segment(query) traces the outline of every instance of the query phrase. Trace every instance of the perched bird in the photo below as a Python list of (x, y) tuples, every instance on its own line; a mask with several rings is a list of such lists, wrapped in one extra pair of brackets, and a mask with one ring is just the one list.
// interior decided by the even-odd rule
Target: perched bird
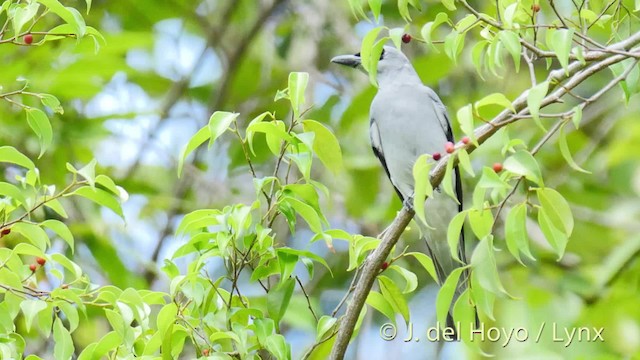
[[(402, 52), (394, 47), (385, 46), (378, 63), (377, 70), (378, 91), (372, 102), (370, 110), (370, 136), (373, 152), (378, 158), (401, 200), (406, 204), (411, 205), (414, 188), (413, 167), (416, 160), (421, 154), (433, 154), (445, 151), (445, 143), (454, 141), (447, 110), (438, 96), (432, 89), (424, 85), (408, 59)], [(462, 190), (459, 171), (456, 166), (453, 178), (454, 186), (459, 204), (442, 192), (435, 190), (432, 197), (427, 199), (425, 205), (425, 215), (430, 228), (416, 220), (426, 242), (428, 252), (434, 263), (439, 283), (443, 283), (448, 275), (460, 264), (452, 258), (447, 241), (447, 230), (449, 222), (462, 208)], [(353, 55), (343, 55), (334, 57), (331, 62), (355, 68), (362, 69), (360, 53)], [(458, 251), (459, 258), (466, 263), (465, 247), (463, 234), (461, 232)], [(456, 293), (460, 294), (466, 285), (467, 274), (463, 274)]]

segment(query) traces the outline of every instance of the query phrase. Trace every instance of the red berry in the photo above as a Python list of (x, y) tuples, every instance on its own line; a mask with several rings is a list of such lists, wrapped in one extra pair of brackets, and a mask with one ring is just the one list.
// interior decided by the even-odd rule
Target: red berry
[(452, 142), (448, 142), (445, 144), (445, 148), (446, 152), (450, 154), (454, 152), (455, 148), (455, 146)]
[(494, 162), (493, 167), (494, 172), (498, 173), (502, 171), (503, 169), (503, 165), (500, 163), (495, 163)]
[(37, 269), (37, 265), (35, 264), (31, 264), (30, 263), (29, 268), (31, 271), (31, 272), (35, 272)]
[(409, 43), (412, 39), (411, 35), (405, 33), (404, 35), (403, 33), (402, 40), (404, 44)]
[(381, 270), (383, 271), (387, 269), (389, 265), (388, 262), (384, 262), (381, 266)]
[(205, 356), (209, 356), (210, 352), (210, 350), (205, 348), (205, 349), (202, 350), (202, 355)]
[(27, 34), (23, 37), (24, 42), (28, 45), (32, 44), (33, 40), (33, 35), (31, 34)]
[(539, 12), (540, 10), (540, 5), (538, 4), (533, 4), (531, 8), (531, 10), (535, 13)]
[(36, 261), (39, 265), (44, 266), (46, 262), (46, 259), (39, 257), (38, 258), (37, 256)]
[(466, 136), (462, 138), (462, 140), (463, 144), (468, 144), (470, 142), (470, 138)]
[(434, 152), (432, 156), (435, 161), (436, 161), (440, 160), (441, 156), (442, 155), (438, 152)]
[(0, 237), (5, 236), (11, 233), (11, 229), (10, 228), (7, 228), (3, 229), (0, 233)]

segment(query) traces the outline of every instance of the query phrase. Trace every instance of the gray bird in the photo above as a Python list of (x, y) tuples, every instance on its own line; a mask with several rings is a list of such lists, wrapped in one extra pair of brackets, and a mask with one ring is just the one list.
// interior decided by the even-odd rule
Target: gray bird
[[(444, 152), (446, 141), (454, 141), (447, 110), (438, 96), (433, 90), (423, 84), (407, 57), (400, 51), (393, 47), (385, 46), (377, 66), (378, 91), (372, 102), (370, 110), (370, 137), (373, 151), (379, 160), (400, 198), (406, 204), (411, 205), (414, 189), (413, 166), (419, 156), (426, 153)], [(444, 282), (447, 276), (460, 264), (451, 257), (446, 235), (449, 222), (462, 208), (462, 189), (457, 166), (453, 178), (454, 186), (459, 204), (438, 189), (425, 203), (425, 213), (427, 221), (434, 229), (429, 228), (417, 220), (419, 226), (426, 242), (428, 252), (434, 263), (440, 285)], [(353, 55), (343, 55), (334, 57), (331, 62), (355, 68), (362, 69), (360, 53)], [(458, 252), (460, 259), (466, 263), (464, 238), (461, 232)], [(466, 285), (467, 274), (463, 274), (456, 293), (460, 294)]]

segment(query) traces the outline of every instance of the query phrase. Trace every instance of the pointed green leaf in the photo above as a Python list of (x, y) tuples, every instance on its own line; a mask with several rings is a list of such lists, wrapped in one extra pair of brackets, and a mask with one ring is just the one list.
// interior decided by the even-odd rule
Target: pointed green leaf
[(438, 292), (436, 299), (436, 310), (437, 320), (440, 326), (444, 327), (446, 323), (446, 319), (457, 287), (459, 278), (461, 274), (467, 267), (459, 267), (455, 269), (451, 272)]
[(31, 170), (35, 168), (34, 163), (30, 159), (20, 152), (13, 147), (9, 146), (0, 146), (0, 162), (11, 163), (18, 165)]
[(427, 224), (426, 220), (424, 207), (426, 198), (432, 196), (433, 190), (430, 180), (429, 174), (431, 166), (430, 159), (430, 155), (424, 154), (419, 156), (414, 164), (413, 169), (414, 185), (413, 206), (417, 217), (422, 223)]
[(436, 271), (432, 259), (423, 253), (415, 252), (411, 252), (404, 254), (407, 256), (413, 256), (423, 267), (436, 283), (439, 283)]
[(313, 132), (315, 135), (313, 142), (313, 151), (324, 165), (335, 174), (343, 169), (342, 153), (339, 142), (333, 133), (322, 124), (313, 120), (304, 120), (303, 125), (304, 131)]
[(589, 174), (591, 174), (591, 172), (584, 169), (579, 166), (572, 157), (571, 152), (568, 146), (567, 139), (564, 129), (566, 123), (560, 127), (558, 142), (561, 154), (570, 167), (577, 171)]
[(448, 225), (447, 238), (452, 258), (456, 260), (461, 263), (463, 262), (459, 257), (458, 247), (463, 227), (464, 222), (466, 218), (468, 211), (462, 211), (455, 215)]
[(305, 101), (305, 92), (309, 77), (309, 74), (304, 72), (293, 72), (289, 74), (288, 84), (289, 94), (290, 100), (295, 117), (298, 118), (301, 112), (300, 109), (304, 105)]
[(546, 95), (548, 91), (548, 81), (540, 83), (530, 89), (527, 98), (527, 102), (529, 111), (536, 123), (542, 130), (546, 132), (546, 130), (540, 121), (539, 115), (539, 111), (542, 101)]
[(535, 262), (535, 259), (530, 252), (526, 226), (526, 215), (527, 209), (525, 203), (520, 203), (512, 208), (507, 216), (505, 224), (505, 234), (506, 244), (509, 251), (521, 264), (526, 265), (521, 261), (520, 253), (522, 253)]
[(529, 180), (538, 184), (544, 186), (540, 169), (536, 160), (528, 151), (523, 150), (519, 150), (504, 161), (504, 168), (512, 173), (524, 176)]
[(366, 300), (366, 304), (370, 305), (388, 318), (392, 322), (395, 324), (395, 314), (394, 310), (388, 301), (384, 297), (381, 293), (372, 290), (369, 293)]
[(572, 234), (574, 223), (573, 217), (569, 205), (562, 195), (555, 190), (550, 188), (538, 188), (537, 191), (538, 199), (542, 207), (545, 211), (552, 224), (559, 230), (563, 232), (566, 236), (570, 236)]

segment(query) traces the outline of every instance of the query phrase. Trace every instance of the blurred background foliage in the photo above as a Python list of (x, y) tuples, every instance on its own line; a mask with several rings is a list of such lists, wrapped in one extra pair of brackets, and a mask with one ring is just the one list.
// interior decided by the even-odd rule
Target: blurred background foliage
[[(401, 205), (368, 145), (368, 109), (375, 92), (365, 75), (329, 66), (333, 55), (359, 52), (361, 37), (376, 24), (355, 20), (346, 1), (330, 0), (233, 0), (156, 0), (94, 1), (85, 21), (101, 31), (107, 41), (97, 49), (93, 40), (48, 42), (42, 46), (0, 45), (0, 83), (5, 93), (28, 84), (28, 90), (54, 94), (64, 104), (65, 114), (52, 114), (54, 137), (52, 148), (37, 162), (43, 182), (63, 186), (67, 182), (66, 161), (79, 167), (96, 157), (100, 169), (128, 191), (130, 198), (123, 205), (126, 223), (113, 214), (88, 202), (66, 199), (67, 222), (76, 238), (75, 260), (95, 283), (167, 291), (167, 277), (158, 270), (183, 239), (174, 237), (175, 228), (184, 214), (199, 208), (220, 208), (233, 203), (252, 201), (254, 190), (243, 152), (231, 134), (224, 135), (211, 149), (201, 148), (188, 161), (180, 180), (175, 171), (180, 149), (215, 110), (238, 112), (241, 126), (263, 111), (273, 111), (279, 119), (289, 115), (288, 103), (272, 101), (278, 90), (286, 87), (289, 71), (310, 72), (307, 117), (329, 125), (341, 143), (345, 167), (337, 176), (318, 166), (313, 168), (314, 176), (329, 187), (332, 196), (322, 198), (322, 205), (332, 227), (374, 236), (388, 225)], [(536, 226), (528, 226), (536, 261), (523, 268), (504, 250), (496, 254), (503, 284), (518, 300), (500, 299), (496, 306), (497, 326), (526, 327), (532, 335), (542, 321), (569, 326), (604, 327), (605, 342), (576, 342), (567, 348), (545, 336), (541, 342), (512, 343), (504, 348), (495, 343), (487, 349), (505, 358), (638, 358), (640, 347), (640, 234), (640, 98), (636, 95), (626, 101), (618, 87), (585, 111), (582, 127), (568, 135), (569, 145), (578, 163), (593, 174), (577, 173), (566, 164), (553, 140), (536, 155), (548, 185), (562, 193), (569, 201), (577, 223), (564, 257), (559, 262)], [(477, 74), (469, 55), (478, 35), (469, 34), (458, 63), (418, 42), (402, 45), (425, 84), (435, 89), (451, 112), (496, 91), (512, 99), (529, 86), (527, 71), (515, 72), (509, 58), (496, 75)], [(319, 268), (307, 289), (314, 303), (326, 314), (333, 309), (349, 285), (347, 246), (337, 241), (333, 253), (320, 241), (309, 246), (310, 232), (299, 231), (291, 237), (284, 222), (275, 223), (279, 241), (300, 248), (308, 248), (324, 257), (333, 270), (333, 276)], [(394, 353), (398, 358), (423, 359), (431, 343), (384, 342), (377, 333), (385, 318), (370, 310), (363, 329), (350, 350), (350, 358), (383, 359)], [(0, 101), (0, 145), (11, 145), (35, 159), (41, 151), (19, 108)], [(314, 342), (314, 327), (303, 294), (296, 292), (282, 329), (296, 359)], [(475, 169), (504, 160), (501, 150), (507, 135), (523, 139), (532, 146), (543, 134), (531, 121), (521, 121), (496, 135), (470, 156)], [(433, 303), (437, 289), (416, 262), (402, 264), (419, 274), (419, 288), (410, 302), (415, 333), (434, 323)], [(100, 312), (89, 309), (89, 321), (83, 321), (73, 338), (78, 349), (100, 337), (108, 327)], [(419, 35), (419, 27), (447, 9), (438, 1), (425, 1), (422, 12), (412, 11), (413, 23), (406, 32)], [(264, 176), (272, 171), (273, 160), (262, 136), (256, 137), (256, 171)], [(393, 0), (382, 3), (380, 23), (392, 27), (405, 25)], [(597, 76), (578, 88), (577, 93), (587, 96), (605, 84), (610, 74)], [(51, 345), (34, 333), (27, 340), (29, 352), (41, 353)], [(398, 247), (416, 243), (417, 233), (407, 232)], [(494, 244), (505, 250), (500, 222)], [(85, 12), (84, 0), (63, 2)], [(471, 4), (481, 10), (494, 5), (490, 0)], [(471, 195), (475, 179), (465, 179), (466, 194)], [(54, 17), (39, 24), (44, 30), (56, 25)], [(606, 41), (611, 35), (602, 27), (599, 38)], [(571, 1), (556, 1), (560, 8), (569, 9)], [(467, 14), (461, 10), (449, 16), (459, 20)], [(501, 109), (496, 108), (483, 113), (489, 119)], [(212, 273), (224, 273), (224, 267), (213, 265)], [(622, 1), (633, 10), (633, 1)], [(8, 179), (12, 168), (4, 168)]]

